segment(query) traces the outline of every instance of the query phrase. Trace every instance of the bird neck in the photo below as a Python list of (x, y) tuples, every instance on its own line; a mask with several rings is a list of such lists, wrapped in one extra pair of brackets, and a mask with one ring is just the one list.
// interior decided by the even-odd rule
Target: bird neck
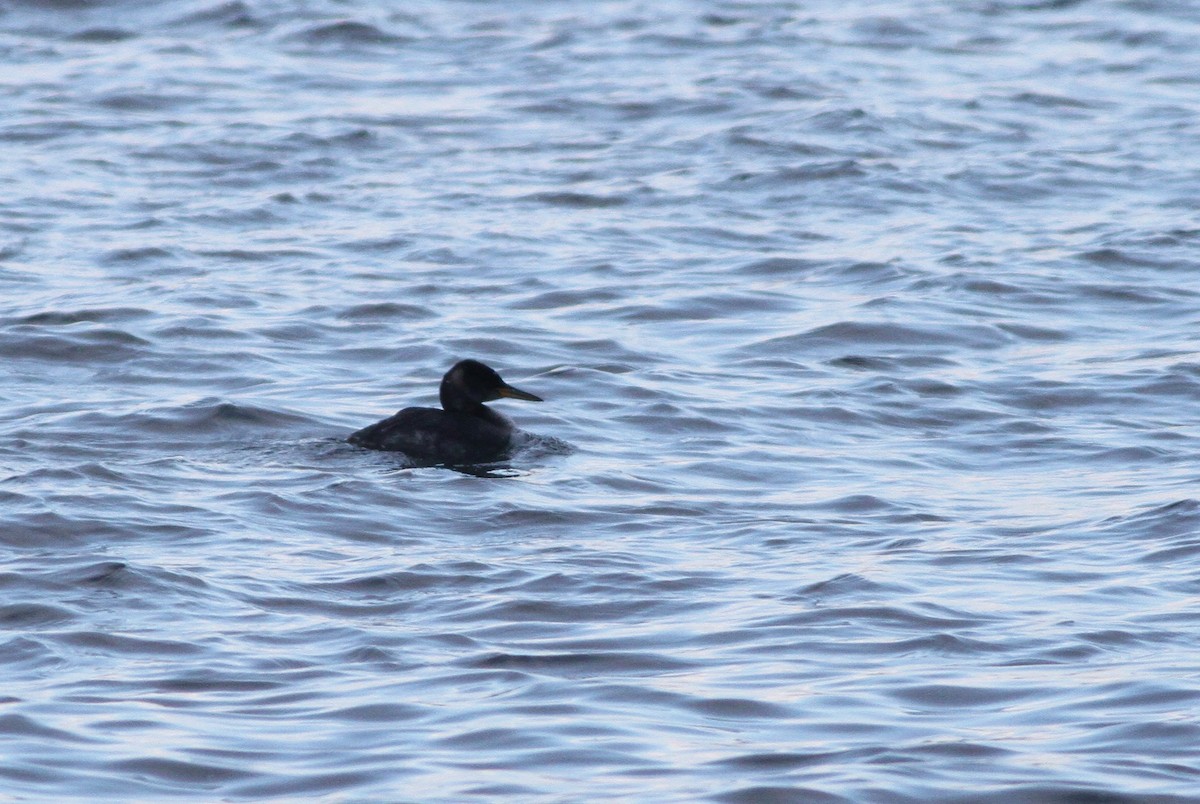
[(443, 410), (448, 412), (468, 415), (502, 429), (507, 429), (512, 426), (505, 417), (482, 403), (472, 400), (461, 394), (449, 389), (443, 383), (439, 394)]
[(462, 413), (487, 418), (490, 411), (485, 405), (470, 398), (443, 379), (439, 389), (439, 396), (442, 408), (448, 412)]

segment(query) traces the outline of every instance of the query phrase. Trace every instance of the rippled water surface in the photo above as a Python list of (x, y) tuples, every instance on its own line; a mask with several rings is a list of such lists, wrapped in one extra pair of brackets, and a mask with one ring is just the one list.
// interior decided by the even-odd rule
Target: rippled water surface
[[(819, 802), (1200, 801), (1200, 358), (1200, 5), (1172, 0), (933, 2), (364, 2), (360, 0), (3, 0), (0, 4), (0, 399), (0, 795), (24, 799), (225, 799)], [(547, 402), (496, 404), (536, 439), (507, 463), (456, 472), (346, 445), (345, 435), (408, 404), (432, 404), (445, 368), (470, 355)]]

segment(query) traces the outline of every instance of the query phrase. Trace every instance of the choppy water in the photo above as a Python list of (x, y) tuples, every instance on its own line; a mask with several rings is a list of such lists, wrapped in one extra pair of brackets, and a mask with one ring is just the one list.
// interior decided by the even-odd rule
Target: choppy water
[[(115, 798), (591, 801), (1200, 801), (1200, 358), (1200, 5), (1172, 0), (933, 2), (421, 2), (402, 5), (310, 0), (9, 1), (0, 4), (0, 373), (0, 546), (0, 795), (39, 800)], [(485, 360), (546, 404), (501, 403), (526, 431), (572, 444), (573, 452), (531, 449), (477, 477), (345, 446), (344, 435), (407, 404), (431, 404), (442, 371), (466, 355)]]

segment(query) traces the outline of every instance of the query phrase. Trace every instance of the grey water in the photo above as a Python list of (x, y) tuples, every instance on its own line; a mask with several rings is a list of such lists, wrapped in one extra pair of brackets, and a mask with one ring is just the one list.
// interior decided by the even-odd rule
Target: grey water
[[(0, 0), (0, 798), (19, 801), (138, 800), (909, 802), (1200, 802), (1200, 5), (1176, 0), (746, 0), (487, 3), (467, 0)], [(441, 373), (462, 357), (480, 358), (545, 403), (496, 402), (528, 436), (509, 461), (459, 472), (345, 444), (348, 433), (408, 405), (434, 405)]]

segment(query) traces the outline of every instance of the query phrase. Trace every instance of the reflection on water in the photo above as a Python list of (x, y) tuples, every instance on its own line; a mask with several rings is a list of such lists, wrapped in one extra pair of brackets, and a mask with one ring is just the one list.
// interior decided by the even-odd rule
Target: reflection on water
[[(1195, 655), (1198, 569), (1196, 259), (1194, 94), (1200, 19), (1189, 6), (1160, 2), (934, 4), (688, 3), (367, 5), (152, 0), (111, 4), (30, 2), (0, 9), (5, 193), (0, 196), (0, 354), (6, 415), (0, 444), (3, 791), (29, 799), (293, 798), (730, 801), (1189, 801), (1198, 787)], [(344, 443), (350, 432), (404, 406), (435, 404), (440, 373), (459, 358), (478, 357), (553, 402), (512, 411), (524, 441), (506, 462), (471, 467), (430, 467)]]

